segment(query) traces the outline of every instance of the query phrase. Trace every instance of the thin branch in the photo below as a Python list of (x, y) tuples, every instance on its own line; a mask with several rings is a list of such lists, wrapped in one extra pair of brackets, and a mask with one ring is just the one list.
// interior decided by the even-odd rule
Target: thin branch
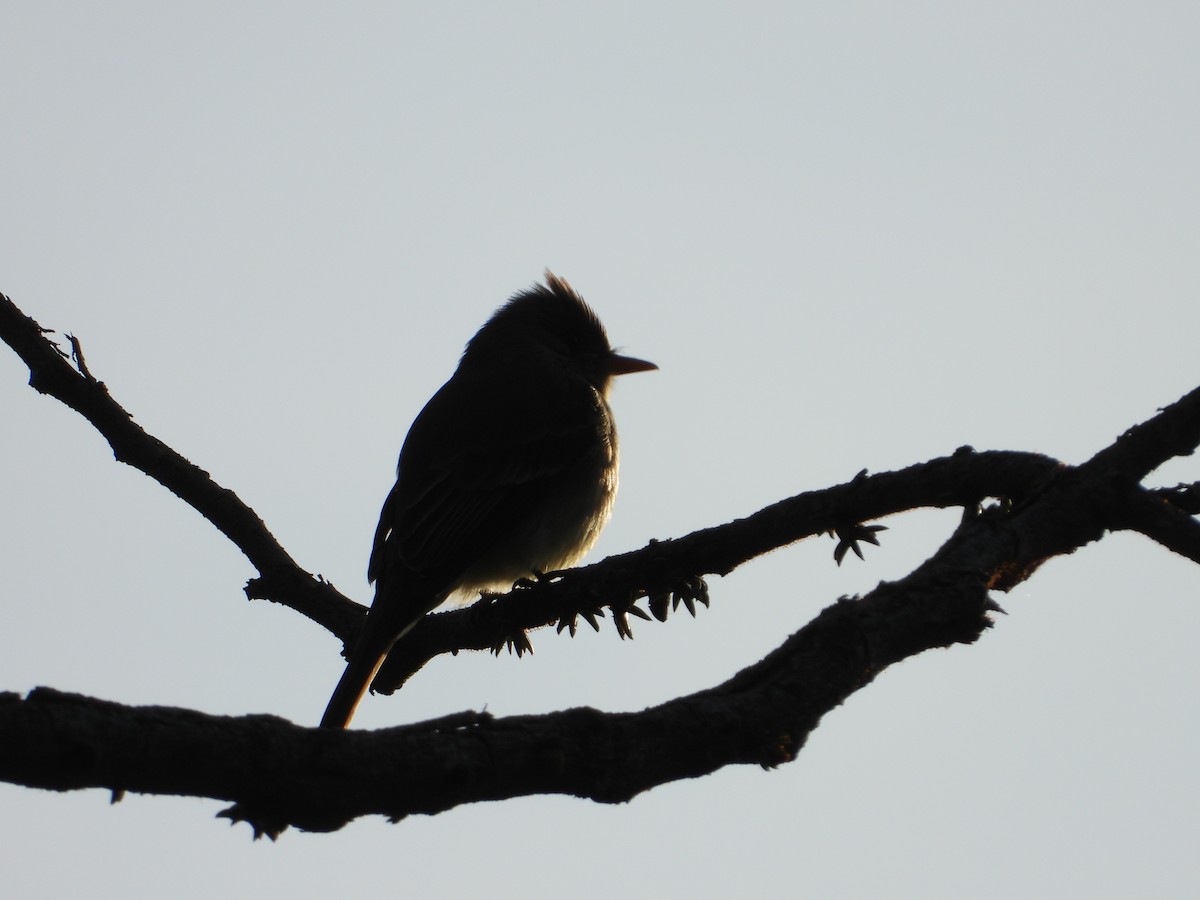
[(81, 365), (76, 370), (45, 334), (52, 333), (19, 311), (6, 296), (0, 295), (0, 335), (21, 357), (30, 370), (30, 385), (40, 392), (52, 396), (86, 418), (109, 443), (117, 460), (144, 472), (188, 503), (239, 547), (260, 572), (296, 565), (258, 517), (231, 491), (220, 486), (206, 473), (134, 423), (132, 416), (111, 397), (104, 383), (92, 377), (83, 364), (78, 338), (70, 337), (74, 357)]
[(639, 598), (684, 591), (701, 575), (723, 575), (767, 552), (823, 533), (842, 521), (868, 521), (916, 508), (974, 507), (987, 497), (1018, 501), (1062, 472), (1062, 463), (1036, 454), (997, 451), (978, 453), (964, 447), (953, 455), (893, 472), (859, 476), (842, 485), (806, 493), (775, 503), (747, 517), (670, 540), (655, 541), (646, 547), (567, 572), (553, 582), (542, 581), (469, 607), (429, 615), (392, 651), (372, 686), (377, 692), (392, 693), (435, 656), (465, 649), (488, 650), (503, 644), (514, 632), (546, 626), (607, 606), (622, 607)]
[(116, 459), (150, 476), (200, 513), (241, 550), (263, 577), (259, 582), (274, 586), (279, 593), (259, 594), (292, 607), (326, 627), (343, 629), (354, 604), (328, 584), (303, 571), (277, 541), (257, 514), (232, 491), (216, 483), (209, 474), (134, 423), (132, 416), (113, 399), (104, 383), (94, 378), (86, 366), (78, 338), (69, 336), (72, 353), (68, 356), (46, 336), (53, 333), (20, 311), (9, 298), (0, 293), (0, 337), (14, 349), (30, 369), (30, 386), (56, 399), (86, 418), (109, 443)]

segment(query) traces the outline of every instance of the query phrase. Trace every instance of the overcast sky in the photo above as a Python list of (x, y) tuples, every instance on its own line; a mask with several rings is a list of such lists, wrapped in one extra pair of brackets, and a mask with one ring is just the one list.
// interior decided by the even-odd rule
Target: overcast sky
[[(493, 308), (552, 267), (589, 299), (625, 352), (657, 361), (662, 371), (621, 380), (613, 399), (623, 441), (622, 487), (614, 518), (591, 559), (745, 515), (782, 497), (973, 447), (1037, 451), (1078, 463), (1197, 384), (1200, 323), (1200, 7), (1193, 3), (1039, 3), (0, 3), (0, 289), (43, 325), (81, 338), (90, 368), (140, 423), (248, 501), (299, 562), (365, 603), (369, 542), (406, 428)], [(170, 897), (351, 895), (584, 897), (800, 895), (903, 898), (1183, 896), (1197, 889), (1200, 569), (1137, 536), (1118, 535), (1047, 566), (1002, 602), (1010, 614), (976, 645), (929, 653), (893, 668), (824, 721), (796, 762), (770, 773), (751, 766), (657, 789), (621, 807), (555, 797), (464, 807), (434, 818), (361, 820), (331, 836), (287, 832), (274, 846), (214, 818), (218, 802), (85, 792), (63, 795), (0, 786), (0, 861), (12, 896)], [(253, 568), (210, 525), (151, 480), (121, 465), (83, 419), (31, 390), (19, 359), (0, 347), (0, 552), (3, 571), (0, 690), (46, 685), (130, 704), (170, 704), (218, 714), (271, 713), (314, 725), (342, 668), (337, 641), (295, 613), (241, 595)], [(894, 517), (881, 548), (836, 568), (827, 539), (787, 548), (711, 584), (712, 609), (660, 625), (635, 621), (636, 640), (535, 632), (533, 659), (468, 655), (432, 663), (397, 696), (367, 698), (354, 724), (376, 728), (472, 708), (505, 715), (584, 705), (633, 710), (719, 683), (772, 648), (836, 599), (906, 574), (951, 533), (956, 511)], [(1193, 458), (1154, 475), (1156, 485), (1200, 478)]]

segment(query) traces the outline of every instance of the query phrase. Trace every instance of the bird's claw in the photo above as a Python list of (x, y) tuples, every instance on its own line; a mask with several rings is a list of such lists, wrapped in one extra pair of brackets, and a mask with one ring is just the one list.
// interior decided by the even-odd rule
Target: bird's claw
[(549, 580), (561, 573), (557, 572), (552, 572), (548, 574), (534, 568), (531, 573), (532, 577), (522, 577), (515, 580), (512, 587), (513, 591), (520, 590), (529, 590), (533, 589), (545, 581)]

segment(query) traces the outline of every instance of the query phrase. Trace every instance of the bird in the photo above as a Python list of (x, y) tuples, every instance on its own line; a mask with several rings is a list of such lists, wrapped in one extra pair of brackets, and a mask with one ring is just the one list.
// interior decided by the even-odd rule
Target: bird
[(368, 578), (376, 592), (359, 636), (348, 649), (347, 665), (320, 722), (324, 728), (346, 728), (389, 651), (421, 618), (450, 598), (468, 600), (474, 591), (508, 589), (519, 580), (574, 566), (593, 546), (611, 514), (618, 483), (618, 439), (608, 395), (615, 376), (658, 369), (654, 363), (616, 353), (598, 316), (567, 281), (546, 269), (543, 282), (512, 295), (470, 339), (451, 378), (431, 398), (413, 422), (400, 451), (396, 481), (383, 505), (368, 565)]

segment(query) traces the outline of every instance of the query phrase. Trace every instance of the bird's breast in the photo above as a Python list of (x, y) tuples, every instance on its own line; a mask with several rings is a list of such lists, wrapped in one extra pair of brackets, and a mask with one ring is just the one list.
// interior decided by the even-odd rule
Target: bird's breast
[(553, 486), (537, 504), (521, 510), (503, 525), (505, 532), (494, 544), (463, 576), (457, 588), (463, 599), (470, 599), (477, 590), (508, 590), (518, 578), (528, 577), (534, 572), (546, 572), (570, 567), (578, 563), (594, 545), (610, 517), (618, 486), (618, 442), (611, 414), (601, 395), (596, 394), (598, 405), (595, 437), (585, 453), (554, 476)]

